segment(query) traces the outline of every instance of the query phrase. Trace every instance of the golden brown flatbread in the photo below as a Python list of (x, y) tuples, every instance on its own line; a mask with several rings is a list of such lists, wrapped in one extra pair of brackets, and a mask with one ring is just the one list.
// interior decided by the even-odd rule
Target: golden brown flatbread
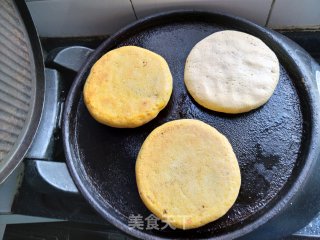
[(140, 126), (154, 119), (158, 114), (167, 104), (170, 98), (172, 91), (172, 78), (169, 67), (166, 61), (159, 55), (146, 49), (134, 46), (126, 46), (111, 51), (102, 56), (93, 66), (87, 79), (84, 88), (84, 101), (90, 114), (99, 122), (112, 127), (123, 128), (132, 128)]
[(136, 177), (139, 193), (143, 201), (149, 210), (161, 219), (166, 221), (176, 228), (185, 229), (190, 229), (202, 226), (223, 216), (233, 205), (238, 195), (241, 183), (241, 179), (239, 166), (231, 145), (225, 136), (220, 133), (213, 127), (198, 120), (185, 119), (168, 122), (164, 124), (152, 131), (143, 144), (136, 161)]

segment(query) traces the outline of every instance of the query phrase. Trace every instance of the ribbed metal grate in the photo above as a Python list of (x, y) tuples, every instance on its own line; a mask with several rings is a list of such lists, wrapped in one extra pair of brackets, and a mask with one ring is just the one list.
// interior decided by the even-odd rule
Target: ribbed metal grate
[(31, 57), (28, 51), (28, 46), (26, 41), (27, 37), (25, 35), (23, 25), (17, 17), (17, 11), (11, 0), (1, 0), (0, 5), (0, 166), (5, 163), (3, 161), (13, 148), (14, 145), (17, 141), (27, 120), (30, 109), (31, 100), (33, 92), (32, 89), (32, 75), (30, 71), (31, 67), (30, 62)]

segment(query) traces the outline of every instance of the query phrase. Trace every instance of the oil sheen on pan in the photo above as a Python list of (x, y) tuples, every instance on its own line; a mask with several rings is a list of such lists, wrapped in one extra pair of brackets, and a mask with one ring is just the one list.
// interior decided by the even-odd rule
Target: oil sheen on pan
[(90, 115), (81, 99), (78, 105), (76, 124), (77, 134), (77, 149), (83, 165), (91, 183), (99, 195), (105, 199), (107, 205), (116, 209), (120, 214), (121, 221), (127, 223), (130, 214), (140, 214), (145, 217), (151, 215), (140, 199), (137, 189), (135, 179), (135, 161), (141, 145), (151, 131), (165, 122), (181, 118), (198, 119), (214, 127), (228, 138), (240, 164), (242, 182), (240, 191), (237, 201), (227, 214), (218, 220), (200, 228), (192, 230), (192, 232), (167, 229), (163, 231), (152, 230), (165, 237), (175, 236), (186, 237), (198, 236), (197, 234), (205, 233), (217, 235), (226, 229), (230, 230), (240, 228), (242, 224), (250, 222), (262, 214), (266, 207), (273, 203), (279, 195), (300, 160), (299, 155), (301, 146), (303, 127), (303, 115), (300, 108), (300, 98), (289, 75), (282, 65), (280, 69), (280, 80), (271, 99), (262, 107), (244, 114), (230, 115), (210, 111), (198, 105), (186, 91), (183, 80), (185, 60), (193, 46), (200, 40), (216, 31), (223, 30), (220, 26), (214, 24), (181, 22), (173, 24), (163, 25), (140, 32), (119, 43), (118, 46), (135, 45), (154, 51), (164, 57), (168, 63), (173, 77), (173, 93), (167, 106), (155, 119), (143, 126), (135, 129), (117, 129), (105, 126), (95, 121)]

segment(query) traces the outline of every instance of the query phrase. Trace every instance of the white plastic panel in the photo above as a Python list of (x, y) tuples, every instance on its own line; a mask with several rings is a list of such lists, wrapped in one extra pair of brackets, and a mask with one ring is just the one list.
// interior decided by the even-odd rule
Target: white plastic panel
[(273, 0), (132, 0), (135, 10), (137, 14), (138, 18), (157, 12), (165, 10), (182, 9), (200, 9), (216, 11), (221, 11), (242, 17), (246, 18), (252, 21), (261, 25), (265, 25), (272, 1)]
[(135, 17), (130, 0), (51, 0), (43, 0), (39, 1), (28, 1), (27, 4), (40, 36), (45, 37), (66, 37), (83, 36), (108, 35), (113, 33), (122, 27), (135, 20)]
[(316, 28), (320, 29), (320, 0), (276, 0), (271, 14), (268, 26), (272, 28), (280, 29), (291, 28)]

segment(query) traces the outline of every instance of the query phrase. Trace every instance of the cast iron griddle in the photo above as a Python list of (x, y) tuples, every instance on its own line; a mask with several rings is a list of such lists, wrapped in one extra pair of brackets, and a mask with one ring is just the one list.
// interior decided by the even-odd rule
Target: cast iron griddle
[[(309, 117), (308, 98), (308, 93), (299, 79), (286, 70), (293, 66), (286, 62), (286, 57), (280, 53), (278, 47), (265, 41), (268, 46), (276, 52), (281, 64), (281, 71), (279, 83), (274, 93), (269, 101), (259, 109), (244, 114), (230, 115), (207, 110), (196, 103), (188, 93), (183, 82), (185, 60), (193, 46), (202, 39), (215, 32), (230, 29), (239, 30), (255, 35), (254, 31), (241, 24), (236, 24), (223, 18), (192, 14), (186, 15), (177, 16), (165, 19), (151, 21), (136, 28), (125, 31), (119, 34), (111, 41), (107, 42), (100, 47), (83, 72), (79, 74), (76, 80), (78, 85), (74, 90), (72, 109), (68, 116), (70, 120), (69, 133), (70, 144), (74, 147), (71, 153), (73, 161), (73, 166), (78, 170), (78, 178), (85, 187), (80, 187), (85, 196), (90, 195), (88, 199), (96, 208), (100, 212), (107, 213), (107, 218), (118, 226), (128, 223), (130, 214), (146, 217), (151, 214), (144, 205), (138, 194), (135, 178), (135, 164), (137, 155), (144, 140), (152, 130), (166, 122), (178, 119), (198, 119), (214, 127), (229, 139), (240, 164), (242, 181), (240, 192), (237, 201), (231, 209), (224, 217), (201, 228), (186, 231), (167, 229), (161, 231), (155, 230), (146, 230), (140, 231), (156, 237), (177, 238), (177, 237), (200, 238), (219, 236), (242, 228), (260, 217), (274, 206), (288, 190), (304, 164), (310, 129), (306, 123)], [(173, 77), (173, 91), (172, 96), (166, 108), (153, 120), (144, 126), (133, 129), (122, 129), (112, 128), (98, 123), (90, 116), (83, 102), (82, 89), (92, 64), (105, 53), (112, 49), (127, 45), (136, 45), (153, 51), (164, 57), (168, 63)]]

